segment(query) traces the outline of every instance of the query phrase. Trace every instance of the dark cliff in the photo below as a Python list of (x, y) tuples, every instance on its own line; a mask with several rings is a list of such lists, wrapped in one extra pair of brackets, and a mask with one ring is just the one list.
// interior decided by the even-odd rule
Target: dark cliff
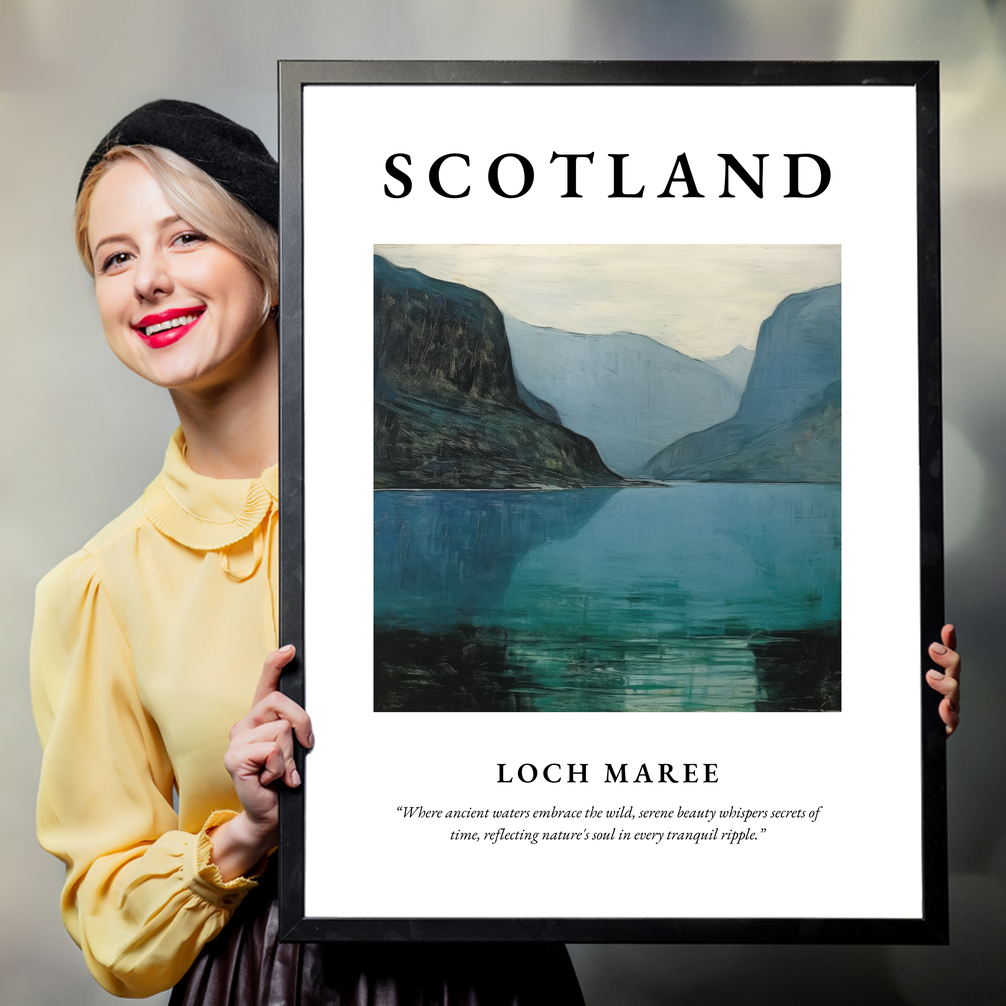
[(590, 440), (532, 412), (519, 395), (502, 316), (492, 300), (480, 292), (461, 285), (432, 279), (415, 270), (398, 268), (379, 256), (374, 256), (375, 488), (553, 488), (620, 484), (622, 480), (607, 469)]

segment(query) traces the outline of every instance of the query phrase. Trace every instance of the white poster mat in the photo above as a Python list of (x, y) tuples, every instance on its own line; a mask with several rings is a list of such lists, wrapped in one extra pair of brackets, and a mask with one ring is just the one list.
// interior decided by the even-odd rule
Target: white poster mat
[[(306, 86), (303, 97), (305, 460), (305, 637), (307, 700), (318, 740), (307, 764), (305, 907), (308, 917), (921, 918), (922, 909), (920, 721), (917, 641), (919, 636), (915, 90), (910, 87)], [(838, 713), (375, 713), (373, 709), (373, 355), (373, 256), (375, 244), (832, 244), (841, 246), (843, 387), (842, 702)], [(470, 822), (403, 816), (405, 805), (438, 810), (615, 809), (629, 807), (816, 811), (819, 817), (727, 822), (756, 829), (757, 838), (737, 842), (451, 841), (449, 832)], [(716, 763), (717, 784), (606, 784), (604, 764), (659, 764)], [(535, 185), (520, 199), (501, 199), (486, 182), (490, 161), (508, 151), (524, 154), (535, 166)], [(833, 171), (828, 192), (814, 199), (788, 199), (788, 152), (824, 156)], [(500, 764), (589, 764), (587, 784), (498, 783)], [(766, 153), (763, 199), (734, 179), (735, 199), (722, 199), (723, 153), (732, 153), (754, 173), (754, 153)], [(705, 199), (656, 199), (683, 151)], [(447, 199), (431, 191), (427, 175), (432, 161), (450, 151), (469, 155), (445, 164), (444, 183), (472, 190), (466, 199)], [(587, 830), (587, 823), (518, 820), (476, 821), (479, 830)], [(595, 152), (593, 165), (580, 161), (577, 199), (566, 199), (565, 161), (548, 162), (553, 152)], [(402, 198), (384, 163), (399, 151), (410, 155), (413, 192)], [(612, 199), (611, 153), (625, 153), (625, 192), (646, 188), (640, 199)], [(605, 818), (596, 826), (644, 833), (658, 828)]]

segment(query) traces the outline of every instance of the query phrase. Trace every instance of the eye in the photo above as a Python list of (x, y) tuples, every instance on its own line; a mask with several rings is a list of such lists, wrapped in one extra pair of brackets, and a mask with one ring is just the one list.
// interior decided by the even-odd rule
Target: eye
[(130, 261), (131, 256), (129, 252), (122, 251), (111, 254), (103, 262), (100, 271), (103, 273), (115, 272)]
[(208, 239), (206, 235), (196, 231), (186, 231), (173, 238), (172, 245), (176, 247), (187, 248), (193, 247), (206, 242)]

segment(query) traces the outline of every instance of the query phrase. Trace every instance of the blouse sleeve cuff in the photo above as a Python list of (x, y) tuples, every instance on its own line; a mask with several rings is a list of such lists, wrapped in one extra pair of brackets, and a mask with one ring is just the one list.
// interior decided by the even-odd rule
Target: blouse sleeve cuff
[(183, 877), (188, 888), (205, 900), (223, 909), (234, 909), (241, 903), (248, 891), (258, 886), (256, 880), (264, 871), (268, 864), (268, 856), (264, 857), (247, 875), (224, 881), (216, 864), (211, 862), (212, 842), (208, 834), (210, 830), (236, 817), (238, 812), (231, 810), (213, 811), (194, 840), (186, 845), (183, 860)]

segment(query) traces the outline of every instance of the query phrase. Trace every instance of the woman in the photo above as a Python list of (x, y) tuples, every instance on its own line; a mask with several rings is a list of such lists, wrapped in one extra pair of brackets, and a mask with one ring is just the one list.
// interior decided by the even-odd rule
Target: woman
[(293, 759), (294, 737), (307, 748), (313, 744), (310, 717), (276, 688), (293, 649), (276, 647), (278, 394), (277, 273), (278, 170), (256, 135), (202, 106), (161, 100), (132, 112), (105, 137), (84, 168), (76, 210), (77, 249), (92, 276), (106, 340), (126, 367), (170, 392), (181, 423), (168, 447), (164, 468), (140, 500), (43, 579), (38, 590), (32, 648), (33, 703), (44, 752), (38, 808), (39, 841), (66, 864), (63, 918), (98, 983), (118, 996), (147, 996), (175, 985), (172, 1003), (337, 1003), (349, 1001), (583, 1004), (572, 967), (562, 946), (278, 945), (271, 851), (277, 843), (277, 785), (300, 785)]
[[(313, 745), (310, 718), (276, 689), (281, 670), (294, 655), (290, 646), (276, 650), (278, 353), (276, 323), (278, 186), (276, 165), (255, 134), (200, 106), (164, 100), (137, 109), (107, 135), (86, 165), (77, 199), (76, 232), (79, 255), (93, 277), (103, 328), (112, 350), (132, 371), (169, 390), (180, 419), (162, 470), (141, 499), (45, 578), (39, 586), (32, 649), (33, 702), (44, 753), (38, 810), (39, 841), (66, 864), (63, 917), (98, 982), (118, 996), (146, 996), (176, 985), (172, 1003), (339, 1003), (349, 1001), (507, 1003), (583, 1003), (569, 960), (562, 946), (278, 946), (270, 851), (277, 842), (277, 785), (299, 786), (292, 744)], [(930, 671), (929, 683), (945, 696), (939, 710), (950, 734), (956, 725), (959, 664), (951, 626), (930, 653), (947, 674)]]

